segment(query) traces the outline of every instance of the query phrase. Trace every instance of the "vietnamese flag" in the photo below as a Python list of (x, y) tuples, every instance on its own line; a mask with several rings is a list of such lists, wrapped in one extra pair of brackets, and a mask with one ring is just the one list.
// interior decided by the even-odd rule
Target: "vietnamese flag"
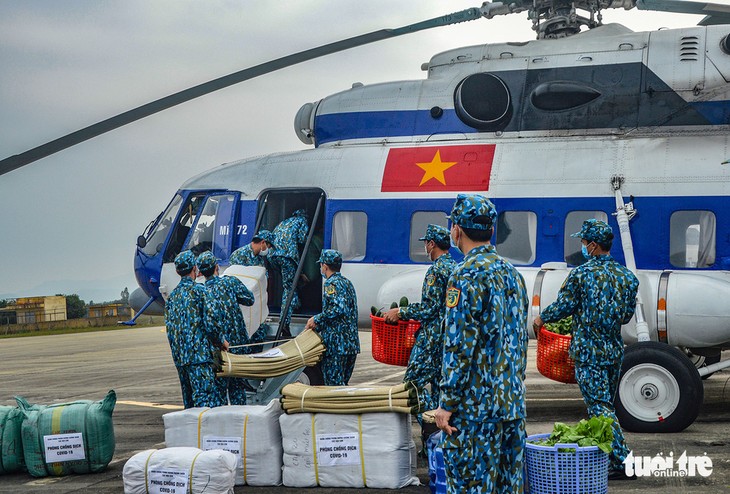
[(422, 192), (445, 191), (488, 191), (492, 164), (496, 145), (469, 145), (393, 148), (389, 150), (382, 179), (381, 192)]

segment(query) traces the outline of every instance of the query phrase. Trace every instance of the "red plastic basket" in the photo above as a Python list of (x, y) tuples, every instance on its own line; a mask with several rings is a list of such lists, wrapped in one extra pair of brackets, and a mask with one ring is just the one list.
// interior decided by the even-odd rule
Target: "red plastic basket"
[(553, 380), (565, 383), (576, 383), (575, 374), (575, 364), (573, 359), (569, 357), (568, 351), (571, 340), (571, 335), (562, 335), (554, 333), (542, 327), (538, 333), (537, 344), (537, 369), (544, 376)]
[(407, 366), (411, 351), (415, 343), (415, 335), (420, 327), (420, 322), (414, 320), (404, 321), (399, 321), (397, 325), (393, 324), (386, 324), (384, 318), (371, 315), (372, 325), (372, 355), (375, 360), (390, 365)]

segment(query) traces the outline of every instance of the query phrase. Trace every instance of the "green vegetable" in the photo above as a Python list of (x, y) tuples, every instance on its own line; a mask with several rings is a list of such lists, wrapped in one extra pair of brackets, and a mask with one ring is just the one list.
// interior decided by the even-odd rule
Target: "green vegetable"
[[(553, 446), (556, 444), (576, 444), (581, 447), (592, 446), (596, 446), (609, 455), (612, 450), (612, 445), (613, 436), (612, 427), (613, 419), (602, 416), (594, 416), (587, 420), (583, 419), (577, 425), (573, 426), (558, 422), (554, 423), (554, 428), (549, 438), (540, 441), (534, 442), (534, 444), (546, 446)], [(564, 452), (575, 451), (567, 448), (560, 448), (567, 450)]]
[(545, 323), (545, 327), (547, 330), (557, 334), (566, 335), (572, 334), (572, 315), (553, 323)]
[(371, 306), (371, 313), (373, 316), (377, 316), (378, 310), (375, 306)]
[(391, 306), (390, 304), (390, 309), (398, 308), (398, 303), (396, 302), (392, 302)]
[(399, 305), (401, 307), (407, 307), (409, 304), (408, 298), (404, 296), (400, 298)]

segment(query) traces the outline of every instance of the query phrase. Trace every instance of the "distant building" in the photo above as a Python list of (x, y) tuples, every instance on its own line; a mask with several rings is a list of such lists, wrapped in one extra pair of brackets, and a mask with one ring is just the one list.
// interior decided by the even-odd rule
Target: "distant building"
[(23, 297), (15, 299), (15, 304), (8, 305), (6, 308), (2, 309), (3, 314), (15, 313), (15, 323), (22, 324), (67, 320), (66, 300), (65, 296), (47, 296), (45, 297)]
[(95, 304), (89, 306), (88, 315), (89, 318), (114, 317), (125, 317), (130, 318), (134, 316), (134, 312), (129, 306), (119, 303), (112, 303), (108, 304)]

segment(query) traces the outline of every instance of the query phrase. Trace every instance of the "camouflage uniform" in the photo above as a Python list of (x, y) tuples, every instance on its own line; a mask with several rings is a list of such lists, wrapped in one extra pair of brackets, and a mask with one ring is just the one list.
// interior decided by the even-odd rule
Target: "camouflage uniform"
[[(590, 416), (602, 415), (613, 419), (613, 451), (611, 455), (611, 469), (623, 470), (623, 462), (629, 452), (619, 423), (615, 413), (614, 402), (619, 380), (624, 351), (621, 329), (622, 324), (627, 324), (635, 312), (635, 302), (639, 284), (638, 280), (630, 270), (616, 262), (609, 254), (597, 256), (591, 256), (588, 261), (572, 270), (559, 291), (557, 300), (541, 312), (540, 317), (544, 322), (555, 322), (568, 316), (573, 315), (573, 332), (569, 351), (576, 364), (576, 377)], [(613, 238), (611, 227), (601, 221), (591, 219), (585, 221), (580, 232), (572, 235), (593, 242), (606, 242)]]
[[(353, 371), (357, 355), (360, 351), (360, 345), (357, 324), (358, 319), (356, 293), (353, 284), (338, 272), (323, 281), (323, 291), (322, 312), (313, 318), (316, 325), (315, 330), (321, 337), (326, 348), (321, 364), (325, 386), (340, 386), (348, 384)], [(334, 250), (327, 249), (322, 251), (319, 262), (329, 265), (341, 265), (341, 254)]]
[[(264, 256), (254, 254), (250, 243), (233, 252), (229, 259), (229, 265), (258, 266), (265, 267), (265, 261)], [(253, 238), (253, 240), (263, 240), (273, 247), (274, 246), (273, 235), (269, 230), (260, 230)]]
[[(304, 244), (308, 233), (308, 227), (305, 210), (296, 210), (294, 215), (284, 220), (276, 226), (273, 232), (275, 247), (269, 257), (269, 261), (272, 266), (280, 271), (281, 275), (283, 291), (282, 292), (281, 309), (283, 313), (285, 304), (293, 284), (299, 259), (299, 245)], [(292, 311), (299, 308), (300, 303), (297, 291), (295, 288), (289, 311), (285, 314), (281, 313), (281, 318), (287, 327), (290, 323)]]
[[(422, 288), (421, 302), (408, 305), (399, 309), (399, 319), (405, 320), (412, 319), (422, 322), (414, 346), (411, 352), (404, 378), (404, 382), (413, 382), (419, 389), (419, 394), (425, 410), (432, 410), (438, 407), (439, 385), (443, 352), (443, 323), (445, 307), (445, 295), (447, 282), (456, 264), (450, 254), (446, 253), (435, 260), (426, 273)], [(435, 225), (428, 225), (425, 236), (418, 240), (425, 241), (449, 241), (449, 233), (446, 228)], [(430, 384), (430, 392), (424, 388)]]
[[(173, 360), (177, 368), (181, 386), (184, 407), (215, 407), (225, 403), (215, 382), (214, 357), (215, 347), (221, 345), (222, 341), (215, 328), (205, 323), (205, 311), (209, 309), (206, 305), (204, 285), (196, 284), (189, 276), (183, 276), (177, 287), (172, 291), (165, 305), (165, 323)], [(177, 270), (183, 272), (195, 266), (195, 255), (190, 250), (180, 253), (175, 260)]]
[[(239, 305), (250, 306), (254, 304), (254, 295), (241, 281), (234, 277), (228, 276), (211, 276), (205, 281), (207, 306), (211, 309), (206, 311), (206, 325), (219, 328), (219, 334), (227, 340), (231, 346), (245, 345), (262, 341), (266, 335), (266, 328), (261, 328), (249, 338), (243, 315)], [(231, 405), (246, 405), (245, 378), (217, 378), (224, 402), (227, 394)], [(212, 253), (207, 251), (198, 257), (198, 265), (201, 270), (214, 268), (217, 262)], [(230, 349), (230, 353), (239, 354), (253, 353), (252, 347)]]
[[(523, 470), (525, 439), (525, 420), (524, 377), (526, 366), (528, 336), (525, 328), (528, 305), (528, 300), (523, 278), (511, 264), (498, 255), (491, 244), (474, 247), (455, 268), (448, 282), (446, 297), (446, 311), (440, 407), (452, 413), (450, 424), (458, 430), (451, 435), (442, 434), (442, 444), (449, 493), (518, 493), (523, 491)], [(481, 196), (459, 194), (450, 218), (459, 227), (489, 230), (496, 220), (496, 211), (489, 200)]]

